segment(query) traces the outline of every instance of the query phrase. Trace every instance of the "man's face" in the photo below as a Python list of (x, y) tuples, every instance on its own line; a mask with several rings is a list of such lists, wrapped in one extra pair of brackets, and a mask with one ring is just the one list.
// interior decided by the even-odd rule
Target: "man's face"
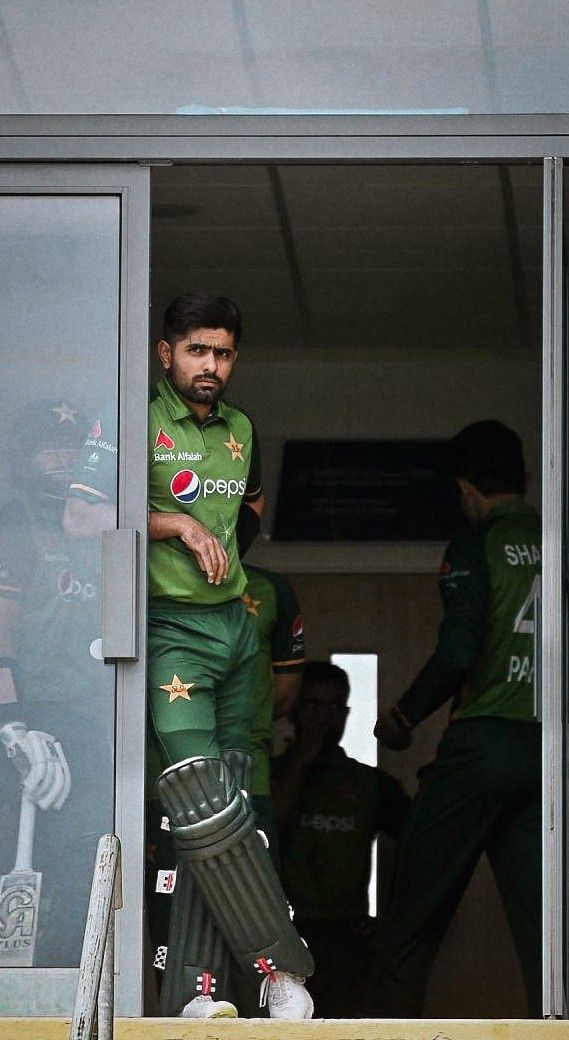
[(234, 335), (223, 328), (215, 329), (201, 328), (192, 331), (176, 342), (173, 347), (164, 340), (160, 341), (158, 348), (160, 359), (174, 388), (188, 402), (204, 405), (213, 406), (222, 394), (228, 382), (238, 355), (235, 345)]
[(345, 697), (335, 684), (330, 682), (304, 681), (297, 709), (298, 721), (302, 729), (315, 728), (326, 731), (326, 744), (338, 744), (343, 733), (349, 711)]

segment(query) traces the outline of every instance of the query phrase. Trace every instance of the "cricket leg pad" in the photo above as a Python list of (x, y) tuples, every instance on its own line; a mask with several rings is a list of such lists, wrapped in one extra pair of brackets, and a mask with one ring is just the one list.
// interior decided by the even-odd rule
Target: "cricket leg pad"
[(248, 973), (255, 971), (261, 976), (280, 971), (302, 976), (312, 975), (314, 968), (313, 958), (292, 924), (288, 905), (270, 856), (256, 828), (254, 815), (242, 793), (235, 775), (221, 759), (191, 758), (170, 767), (158, 779), (160, 797), (171, 822), (171, 828), (181, 859), (189, 865), (204, 898), (237, 963)]
[(221, 752), (220, 757), (229, 769), (229, 772), (234, 774), (237, 780), (238, 786), (242, 792), (248, 795), (250, 788), (252, 773), (252, 757), (245, 752), (238, 749), (229, 749)]
[(214, 1001), (227, 996), (229, 980), (229, 950), (202, 897), (191, 872), (186, 864), (182, 862), (178, 864), (170, 918), (167, 953), (159, 1004), (160, 1014), (166, 1016), (178, 1016), (184, 1006), (197, 996), (211, 996)]

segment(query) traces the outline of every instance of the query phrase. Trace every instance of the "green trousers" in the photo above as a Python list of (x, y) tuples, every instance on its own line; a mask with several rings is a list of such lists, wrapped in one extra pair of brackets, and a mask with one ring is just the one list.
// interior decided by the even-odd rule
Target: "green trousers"
[(237, 599), (212, 608), (152, 599), (149, 604), (148, 661), (149, 712), (163, 767), (193, 756), (219, 757), (220, 751), (233, 749), (250, 752), (258, 639), (254, 622), (242, 601)]
[(420, 1018), (430, 972), (439, 946), (482, 853), (487, 852), (522, 965), (530, 1017), (541, 1017), (542, 915), (541, 888), (541, 731), (539, 725), (496, 718), (480, 718), (452, 721), (442, 739), (435, 761), (420, 772), (420, 789), (399, 847), (392, 892), (381, 928), (377, 957), (372, 969), (367, 1011), (370, 1017)]

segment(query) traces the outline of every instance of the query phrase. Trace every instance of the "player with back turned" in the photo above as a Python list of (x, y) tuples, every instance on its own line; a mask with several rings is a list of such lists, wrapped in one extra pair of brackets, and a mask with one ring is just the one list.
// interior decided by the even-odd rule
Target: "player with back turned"
[(390, 713), (380, 717), (375, 729), (381, 743), (396, 750), (409, 746), (414, 728), (452, 697), (451, 720), (439, 746), (435, 761), (420, 771), (420, 790), (400, 846), (399, 860), (370, 993), (369, 1013), (382, 1017), (419, 1017), (435, 954), (483, 851), (487, 853), (520, 957), (531, 1016), (541, 1016), (541, 735), (534, 708), (534, 605), (540, 579), (541, 527), (538, 515), (524, 500), (526, 477), (520, 437), (497, 421), (484, 421), (464, 428), (451, 442), (451, 459), (460, 490), (463, 510), (473, 526), (470, 532), (449, 544), (439, 578), (444, 610), (436, 649), (406, 693), (398, 701)]
[(259, 981), (261, 1002), (267, 1003), (271, 1017), (310, 1018), (313, 1006), (302, 981), (314, 969), (311, 956), (291, 924), (287, 903), (244, 792), (247, 788), (257, 647), (255, 625), (241, 597), (247, 584), (236, 545), (243, 544), (243, 531), (254, 532), (263, 503), (257, 440), (250, 418), (222, 398), (236, 360), (242, 321), (232, 301), (202, 292), (178, 297), (167, 309), (158, 352), (163, 371), (150, 407), (149, 626), (149, 711), (164, 769), (157, 782), (179, 858), (160, 1007), (164, 1013), (200, 1017), (236, 1016), (236, 1008), (227, 1000), (228, 952), (247, 975)]

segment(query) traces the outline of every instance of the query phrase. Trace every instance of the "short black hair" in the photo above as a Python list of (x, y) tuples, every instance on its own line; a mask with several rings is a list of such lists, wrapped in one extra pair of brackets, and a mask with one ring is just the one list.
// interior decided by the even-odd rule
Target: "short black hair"
[(349, 677), (345, 670), (327, 660), (318, 660), (309, 662), (305, 665), (303, 676), (303, 684), (308, 682), (329, 683), (335, 686), (347, 702), (350, 690)]
[(228, 298), (207, 292), (193, 291), (179, 296), (172, 301), (165, 311), (163, 325), (163, 338), (172, 346), (191, 331), (198, 328), (224, 329), (233, 334), (236, 344), (240, 341), (242, 330), (241, 315), (236, 305)]
[(515, 432), (497, 420), (487, 420), (474, 423), (461, 430), (450, 442), (450, 462), (454, 477), (466, 479), (480, 492), (487, 497), (502, 493), (525, 494), (526, 482), (525, 463), (521, 439)]

